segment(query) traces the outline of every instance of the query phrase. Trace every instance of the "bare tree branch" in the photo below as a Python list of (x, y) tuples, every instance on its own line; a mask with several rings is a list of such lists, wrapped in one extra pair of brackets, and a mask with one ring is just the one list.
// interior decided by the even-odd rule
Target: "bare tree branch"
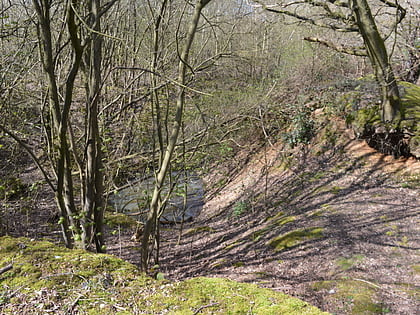
[(367, 56), (367, 52), (364, 48), (348, 47), (342, 46), (344, 45), (334, 44), (333, 42), (314, 37), (304, 37), (304, 40), (311, 42), (318, 43), (335, 50), (338, 52), (356, 56), (362, 56), (366, 57)]
[(0, 125), (0, 130), (1, 130), (7, 134), (17, 142), (20, 146), (26, 150), (42, 173), (46, 181), (50, 187), (55, 193), (56, 189), (45, 170), (42, 166), (39, 160), (36, 156), (32, 149), (32, 148), (16, 135), (12, 132), (2, 125)]
[[(336, 14), (329, 17), (333, 20), (342, 20), (343, 24), (335, 23), (326, 23), (317, 19), (302, 15), (298, 14), (294, 9), (292, 13), (292, 11), (276, 8), (272, 6), (268, 6), (260, 1), (258, 0), (254, 0), (254, 2), (258, 3), (263, 9), (267, 11), (292, 17), (299, 20), (319, 27), (326, 28), (341, 32), (358, 32), (357, 26), (352, 22), (350, 17), (346, 21), (346, 17), (344, 15), (336, 13)], [(315, 5), (312, 1), (308, 3)], [(349, 23), (350, 24), (344, 24), (345, 21)], [(306, 0), (303, 2), (307, 3), (307, 1)]]

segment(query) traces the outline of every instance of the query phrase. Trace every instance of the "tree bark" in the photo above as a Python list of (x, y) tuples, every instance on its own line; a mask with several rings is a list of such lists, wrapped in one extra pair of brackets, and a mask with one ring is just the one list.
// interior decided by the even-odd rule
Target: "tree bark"
[[(53, 55), (53, 47), (50, 21), (50, 2), (46, 0), (33, 0), (38, 19), (38, 33), (40, 41), (40, 50), (41, 60), (43, 67), (48, 79), (50, 115), (52, 120), (51, 132), (50, 136), (52, 140), (51, 147), (52, 157), (56, 164), (55, 169), (55, 173), (57, 181), (55, 193), (57, 203), (61, 217), (60, 222), (65, 243), (67, 247), (72, 248), (76, 239), (73, 235), (78, 233), (79, 224), (75, 218), (76, 209), (74, 203), (72, 179), (69, 168), (70, 166), (70, 157), (67, 140), (67, 130), (68, 116), (72, 100), (74, 82), (80, 64), (81, 56), (80, 50), (74, 59), (65, 86), (65, 99), (62, 109), (60, 104)], [(69, 2), (67, 9), (67, 25), (69, 30), (74, 29), (74, 13)]]
[(382, 106), (381, 117), (383, 122), (395, 122), (400, 119), (401, 111), (400, 96), (396, 80), (392, 68), (390, 64), (388, 55), (383, 38), (381, 36), (378, 30), (367, 0), (351, 0), (352, 7), (357, 24), (364, 41), (368, 55), (375, 73), (376, 78), (380, 86)]
[(98, 108), (100, 99), (101, 81), (102, 39), (100, 33), (100, 0), (93, 0), (89, 2), (91, 15), (90, 20), (90, 25), (93, 31), (91, 35), (90, 46), (87, 57), (87, 82), (86, 86), (87, 90), (87, 119), (86, 134), (87, 134), (85, 147), (86, 155), (86, 161), (84, 181), (82, 227), (83, 231), (82, 236), (83, 242), (87, 247), (94, 241), (97, 252), (105, 252), (103, 230), (103, 184), (101, 144), (98, 121)]

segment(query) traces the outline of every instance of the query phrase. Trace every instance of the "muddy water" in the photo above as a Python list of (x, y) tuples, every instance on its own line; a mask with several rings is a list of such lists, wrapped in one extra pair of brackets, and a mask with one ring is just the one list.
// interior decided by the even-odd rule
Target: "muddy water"
[[(177, 182), (169, 199), (164, 212), (160, 220), (164, 223), (177, 223), (183, 221), (190, 221), (199, 214), (203, 206), (204, 189), (202, 179), (196, 175), (189, 175), (186, 177), (180, 177)], [(145, 221), (151, 196), (153, 192), (154, 178), (151, 177), (142, 181), (134, 183), (128, 187), (121, 190), (117, 193), (111, 196), (110, 201), (116, 212), (124, 213), (136, 216), (139, 221)], [(169, 184), (168, 182), (163, 190), (162, 196), (167, 195)], [(186, 189), (187, 201), (184, 207), (185, 185)], [(173, 177), (177, 176), (174, 172)]]

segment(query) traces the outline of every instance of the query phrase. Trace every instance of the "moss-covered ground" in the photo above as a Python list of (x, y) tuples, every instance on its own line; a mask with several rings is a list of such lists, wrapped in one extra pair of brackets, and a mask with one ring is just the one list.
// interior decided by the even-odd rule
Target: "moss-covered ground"
[(25, 238), (0, 237), (0, 268), (11, 265), (11, 269), (0, 274), (0, 314), (7, 314), (134, 314), (309, 314), (323, 314), (319, 310), (305, 302), (281, 293), (251, 285), (218, 278), (195, 278), (181, 282), (170, 282), (166, 280), (155, 280), (139, 272), (135, 266), (111, 255), (97, 254), (79, 250), (69, 250), (45, 241), (35, 241)]
[(367, 281), (341, 279), (343, 280), (331, 281), (321, 281), (313, 284), (313, 289), (317, 291), (324, 289), (329, 300), (337, 300), (341, 302), (340, 313), (345, 314), (383, 314), (391, 312), (385, 305), (376, 299), (376, 295), (379, 287), (375, 284)]

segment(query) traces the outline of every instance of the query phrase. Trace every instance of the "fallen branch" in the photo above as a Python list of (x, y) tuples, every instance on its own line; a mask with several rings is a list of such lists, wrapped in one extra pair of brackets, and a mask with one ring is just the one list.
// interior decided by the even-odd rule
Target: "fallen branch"
[(0, 268), (0, 275), (12, 269), (13, 267), (13, 265), (11, 264), (8, 265), (2, 268)]

